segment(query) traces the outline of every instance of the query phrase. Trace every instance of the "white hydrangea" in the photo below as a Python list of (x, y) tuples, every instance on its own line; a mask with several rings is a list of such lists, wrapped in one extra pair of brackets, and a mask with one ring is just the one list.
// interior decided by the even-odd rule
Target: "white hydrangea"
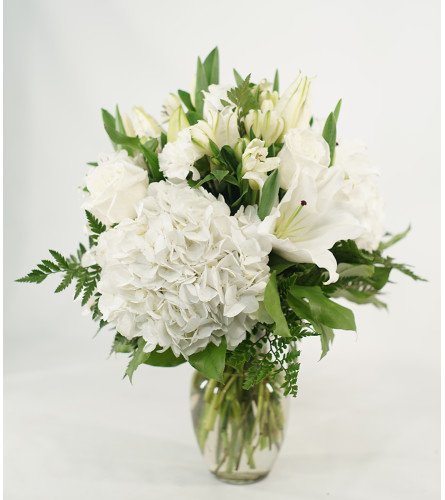
[(86, 176), (85, 183), (89, 196), (83, 204), (82, 208), (89, 211), (102, 222), (108, 226), (120, 222), (126, 218), (134, 218), (137, 214), (137, 206), (147, 194), (148, 178), (145, 165), (141, 156), (133, 158), (129, 156), (125, 149), (108, 155), (100, 155), (98, 162), (98, 166), (90, 168)]
[(205, 348), (211, 341), (218, 346), (224, 336), (229, 349), (234, 349), (245, 337), (254, 325), (269, 277), (268, 256), (271, 249), (268, 239), (258, 234), (257, 227), (260, 221), (253, 206), (232, 216), (226, 202), (217, 199), (203, 189), (192, 189), (186, 184), (173, 184), (164, 181), (151, 184), (136, 220), (127, 220), (99, 236), (95, 259), (102, 269), (98, 290), (101, 294), (99, 308), (106, 320), (116, 327), (117, 331), (129, 339), (141, 336), (146, 342), (144, 349), (148, 352), (159, 346), (165, 349), (171, 348), (176, 356), (182, 354), (186, 357)]
[(355, 240), (358, 247), (369, 251), (376, 250), (385, 232), (383, 223), (384, 213), (384, 203), (379, 191), (376, 181), (376, 176), (379, 172), (366, 153), (366, 145), (360, 141), (340, 141), (336, 149), (335, 168), (343, 170), (344, 180), (342, 190), (337, 194), (336, 199), (347, 202), (360, 216), (360, 222), (364, 229), (363, 233)]
[(200, 176), (198, 170), (192, 165), (204, 155), (204, 151), (195, 145), (192, 141), (190, 127), (180, 131), (176, 141), (167, 143), (162, 151), (159, 155), (159, 162), (160, 170), (164, 172), (166, 178), (174, 182), (182, 181), (186, 179), (190, 171), (193, 172), (193, 180), (199, 180)]

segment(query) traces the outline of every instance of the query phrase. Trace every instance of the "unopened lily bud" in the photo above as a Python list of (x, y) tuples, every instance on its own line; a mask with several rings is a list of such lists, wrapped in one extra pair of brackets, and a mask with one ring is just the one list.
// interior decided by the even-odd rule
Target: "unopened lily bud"
[(155, 119), (150, 115), (144, 111), (141, 107), (133, 107), (134, 123), (134, 130), (136, 135), (140, 137), (155, 137), (161, 134), (162, 130)]
[(247, 146), (248, 142), (249, 141), (245, 138), (240, 138), (236, 143), (233, 149), (234, 151), (235, 156), (238, 162), (241, 162), (243, 154)]
[(244, 120), (247, 133), (250, 134), (251, 129), (255, 137), (263, 139), (266, 146), (267, 147), (276, 142), (283, 132), (284, 126), (284, 120), (273, 110), (266, 111), (256, 110), (251, 110), (245, 118)]
[(293, 128), (308, 128), (311, 115), (311, 93), (310, 88), (311, 84), (311, 80), (304, 76), (300, 73), (298, 77), (284, 93), (276, 105), (275, 110), (284, 120), (284, 126), (283, 135), (289, 130)]
[(122, 121), (125, 132), (128, 137), (135, 137), (136, 135), (131, 119), (127, 114), (123, 113), (121, 116), (122, 116)]
[(175, 142), (178, 137), (180, 131), (190, 126), (186, 116), (183, 109), (181, 105), (173, 112), (170, 118), (168, 127), (167, 138), (168, 142)]
[(161, 113), (162, 118), (162, 122), (164, 123), (168, 122), (170, 118), (176, 109), (181, 105), (181, 101), (177, 95), (170, 93), (163, 103)]
[(210, 125), (205, 121), (199, 119), (198, 123), (191, 127), (190, 130), (191, 138), (193, 143), (205, 152), (205, 154), (209, 156), (213, 156), (213, 154), (210, 146), (209, 139), (215, 142), (214, 132)]

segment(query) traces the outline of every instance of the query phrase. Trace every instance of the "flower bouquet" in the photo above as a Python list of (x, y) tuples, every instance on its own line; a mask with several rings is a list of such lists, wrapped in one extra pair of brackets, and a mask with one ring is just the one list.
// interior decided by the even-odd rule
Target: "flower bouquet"
[(407, 234), (385, 235), (382, 223), (383, 203), (375, 183), (376, 171), (362, 143), (345, 141), (337, 135), (341, 99), (326, 119), (317, 119), (311, 114), (312, 79), (301, 75), (280, 95), (278, 71), (273, 82), (264, 79), (256, 83), (234, 71), (234, 84), (219, 85), (219, 59), (217, 47), (202, 61), (199, 57), (190, 92), (181, 90), (168, 96), (162, 108), (161, 124), (139, 107), (134, 108), (132, 117), (102, 110), (105, 129), (115, 150), (90, 164), (83, 187), (88, 245), (80, 244), (76, 253), (67, 257), (50, 249), (51, 259), (46, 259), (20, 281), (39, 283), (55, 273), (63, 276), (56, 293), (75, 283), (75, 295), (99, 325), (114, 330), (113, 352), (131, 355), (126, 374), (131, 381), (135, 370), (142, 364), (171, 367), (187, 362), (197, 370), (192, 383), (192, 415), (198, 442), (212, 472), (224, 480), (239, 482), (255, 481), (268, 473), (283, 439), (286, 417), (286, 395), (296, 396), (301, 340), (308, 336), (320, 336), (322, 357), (327, 354), (336, 330), (356, 330), (352, 311), (332, 300), (341, 297), (355, 303), (385, 306), (378, 296), (395, 268), (416, 280), (420, 277), (382, 252)]

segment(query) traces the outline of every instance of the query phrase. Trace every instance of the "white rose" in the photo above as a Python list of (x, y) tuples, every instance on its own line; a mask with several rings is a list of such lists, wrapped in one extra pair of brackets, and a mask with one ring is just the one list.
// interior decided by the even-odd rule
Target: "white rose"
[(299, 174), (301, 170), (305, 170), (305, 174), (311, 175), (313, 177), (317, 175), (323, 170), (329, 167), (330, 159), (330, 154), (329, 147), (322, 135), (311, 129), (305, 129), (293, 128), (284, 137), (284, 145), (278, 156), (281, 161), (279, 169), (280, 175), (280, 187), (286, 190), (289, 189), (293, 181)]
[(143, 167), (142, 159), (129, 157), (125, 149), (108, 155), (104, 155), (99, 158), (98, 167), (91, 167), (87, 174), (85, 181), (90, 197), (83, 203), (82, 207), (90, 212), (102, 222), (108, 226), (118, 223), (127, 218), (135, 218), (137, 214), (137, 208), (141, 200), (146, 196), (148, 185), (147, 171)]

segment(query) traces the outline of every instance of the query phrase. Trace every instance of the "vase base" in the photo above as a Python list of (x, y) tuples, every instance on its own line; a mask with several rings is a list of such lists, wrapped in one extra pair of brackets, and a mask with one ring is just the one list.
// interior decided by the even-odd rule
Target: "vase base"
[(220, 481), (230, 484), (239, 485), (250, 484), (258, 482), (262, 480), (267, 477), (269, 471), (265, 472), (244, 472), (234, 473), (214, 472), (211, 473)]

